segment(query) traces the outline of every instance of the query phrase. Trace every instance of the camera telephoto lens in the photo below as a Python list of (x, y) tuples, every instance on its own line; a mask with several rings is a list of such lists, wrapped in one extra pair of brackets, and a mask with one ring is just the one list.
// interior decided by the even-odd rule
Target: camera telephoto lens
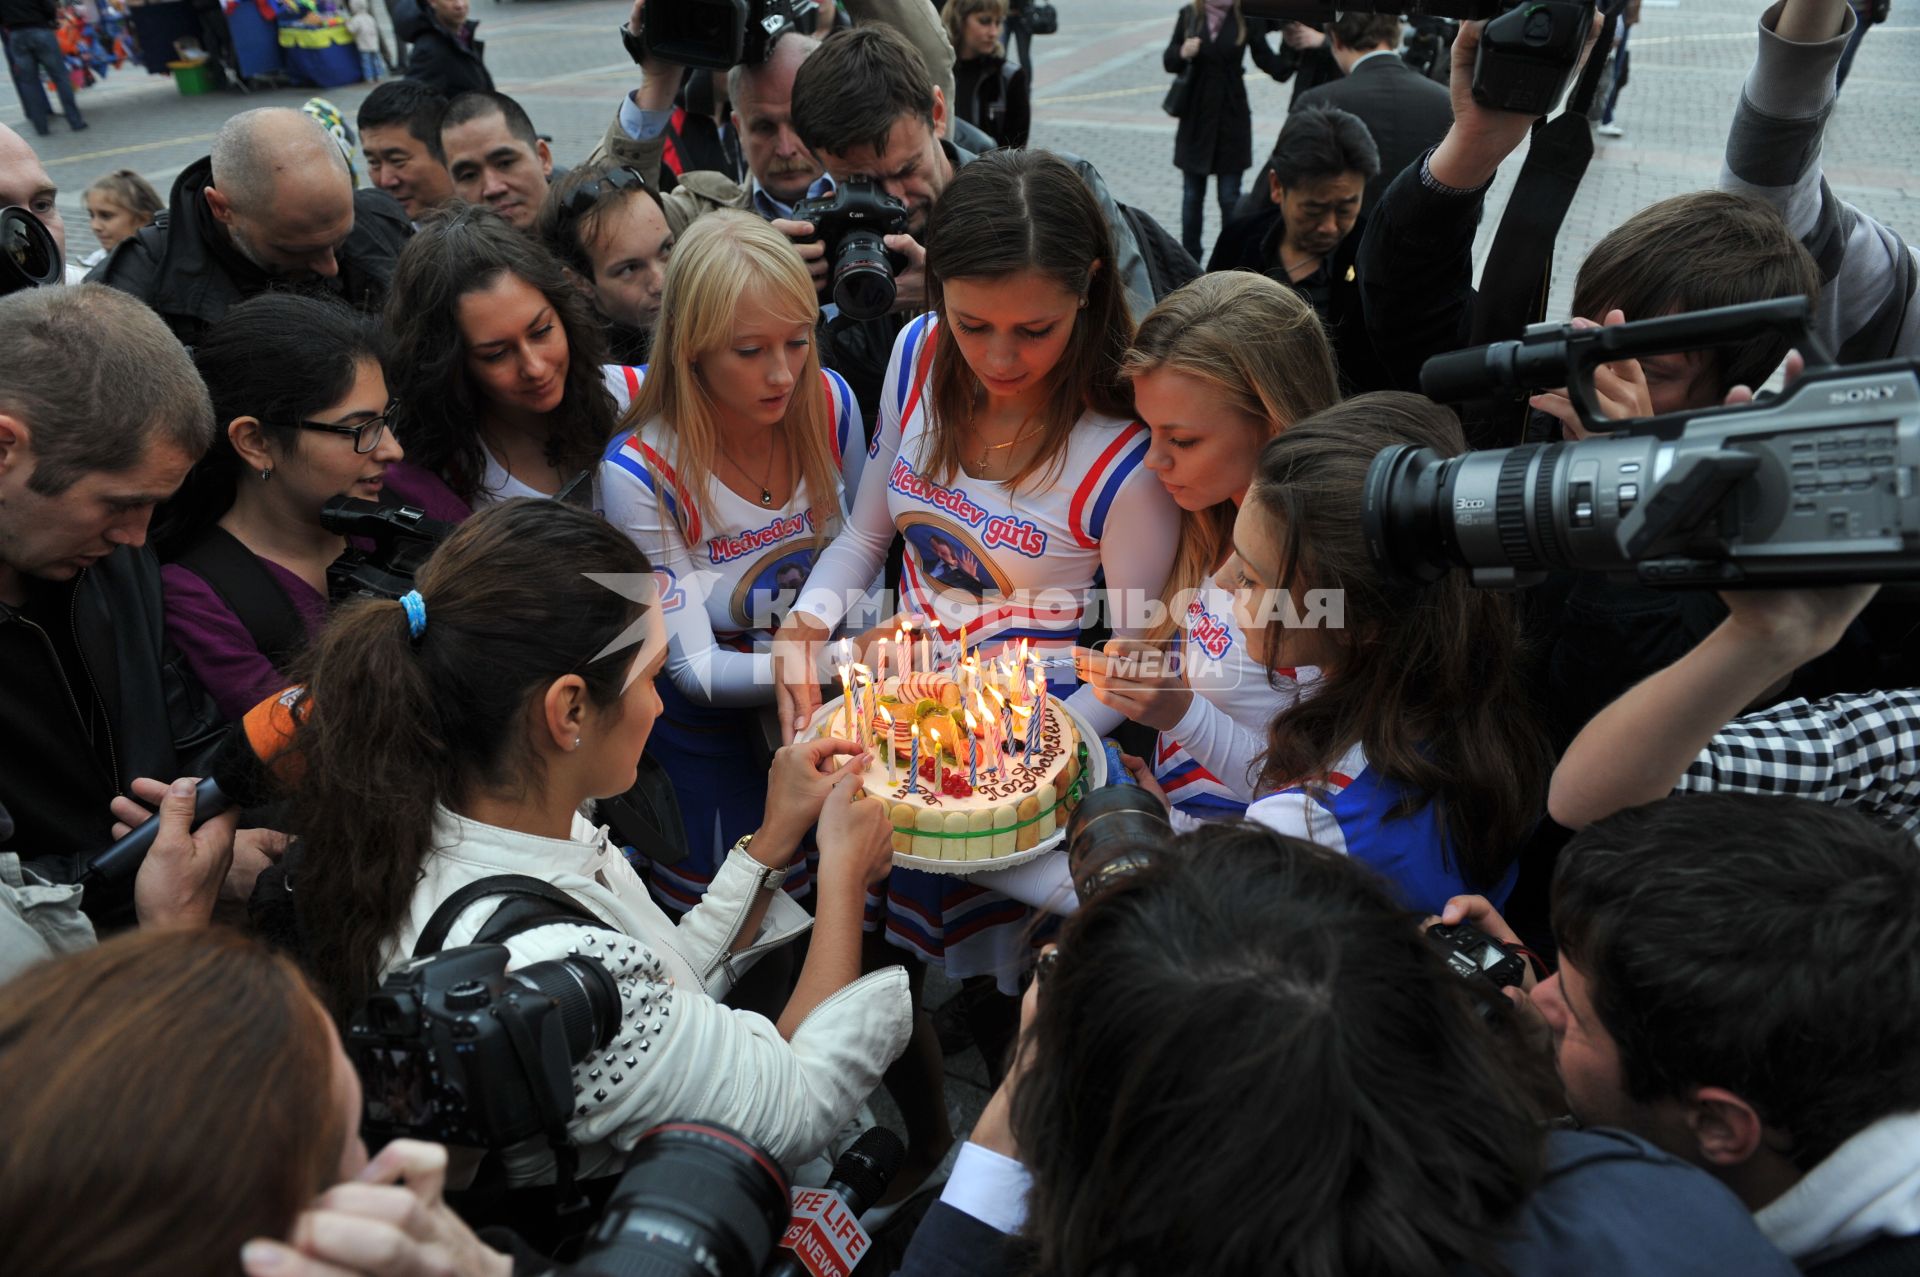
[(1443, 481), (1450, 468), (1434, 449), (1405, 444), (1384, 449), (1372, 462), (1363, 488), (1362, 533), (1373, 559), (1404, 579), (1421, 582), (1437, 581), (1454, 564), (1450, 556), (1451, 523), (1443, 504)]
[(62, 267), (57, 247), (43, 224), (28, 210), (15, 206), (0, 209), (0, 295), (23, 288), (49, 286), (60, 282)]
[(1066, 837), (1068, 871), (1079, 898), (1084, 902), (1109, 885), (1146, 866), (1166, 849), (1173, 836), (1168, 817), (1158, 798), (1135, 785), (1122, 783), (1105, 785), (1089, 792), (1071, 816)]
[(864, 320), (878, 318), (892, 309), (896, 296), (896, 285), (883, 240), (878, 234), (865, 231), (851, 231), (843, 240), (835, 262), (833, 278), (833, 298), (840, 310), (852, 318)]
[(571, 1277), (753, 1277), (761, 1271), (791, 1219), (791, 1192), (783, 1172), (767, 1154), (725, 1127), (678, 1121), (655, 1128), (639, 1139), (603, 1216), (584, 1245), (580, 1259), (564, 1271)]

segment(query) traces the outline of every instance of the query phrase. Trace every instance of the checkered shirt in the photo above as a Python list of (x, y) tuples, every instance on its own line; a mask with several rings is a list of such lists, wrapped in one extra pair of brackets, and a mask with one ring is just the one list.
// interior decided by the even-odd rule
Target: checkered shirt
[(1727, 792), (1788, 795), (1856, 807), (1920, 836), (1920, 689), (1830, 697), (1814, 703), (1800, 698), (1732, 721), (1715, 736), (1683, 774), (1674, 792)]

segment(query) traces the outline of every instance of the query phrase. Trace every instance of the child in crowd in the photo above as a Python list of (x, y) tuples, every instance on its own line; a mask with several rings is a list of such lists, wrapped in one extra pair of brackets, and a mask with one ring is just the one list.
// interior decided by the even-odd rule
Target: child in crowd
[(145, 179), (131, 169), (119, 169), (95, 181), (83, 194), (83, 203), (88, 214), (90, 227), (101, 246), (81, 263), (90, 268), (106, 258), (121, 241), (130, 237), (153, 220), (154, 216), (166, 206), (163, 199)]

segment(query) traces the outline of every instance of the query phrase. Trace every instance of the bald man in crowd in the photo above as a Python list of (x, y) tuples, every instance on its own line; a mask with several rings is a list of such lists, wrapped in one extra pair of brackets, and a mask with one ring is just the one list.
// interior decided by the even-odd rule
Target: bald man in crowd
[(328, 294), (369, 312), (382, 306), (398, 253), (412, 230), (404, 209), (382, 190), (354, 188), (338, 144), (309, 117), (290, 109), (266, 107), (233, 116), (217, 134), (211, 155), (188, 166), (174, 183), (169, 206), (150, 225), (123, 242), (88, 277), (146, 300), (189, 347), (234, 304), (274, 287)]
[[(0, 207), (16, 206), (29, 210), (46, 227), (64, 262), (66, 249), (64, 221), (56, 202), (57, 186), (28, 142), (10, 127), (0, 123)], [(73, 283), (83, 277), (85, 272), (70, 266), (66, 268), (66, 282)]]

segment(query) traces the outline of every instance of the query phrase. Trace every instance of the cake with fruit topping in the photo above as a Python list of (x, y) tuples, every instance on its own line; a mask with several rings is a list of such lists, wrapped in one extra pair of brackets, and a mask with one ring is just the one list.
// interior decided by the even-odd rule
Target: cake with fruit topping
[(974, 671), (963, 673), (966, 687), (951, 674), (914, 672), (873, 682), (822, 707), (815, 720), (815, 734), (859, 741), (875, 753), (863, 779), (866, 794), (890, 804), (894, 852), (928, 860), (961, 861), (995, 860), (1030, 850), (1064, 826), (1079, 796), (1082, 765), (1079, 737), (1071, 719), (1039, 684), (1011, 703), (1004, 691), (989, 702)]

